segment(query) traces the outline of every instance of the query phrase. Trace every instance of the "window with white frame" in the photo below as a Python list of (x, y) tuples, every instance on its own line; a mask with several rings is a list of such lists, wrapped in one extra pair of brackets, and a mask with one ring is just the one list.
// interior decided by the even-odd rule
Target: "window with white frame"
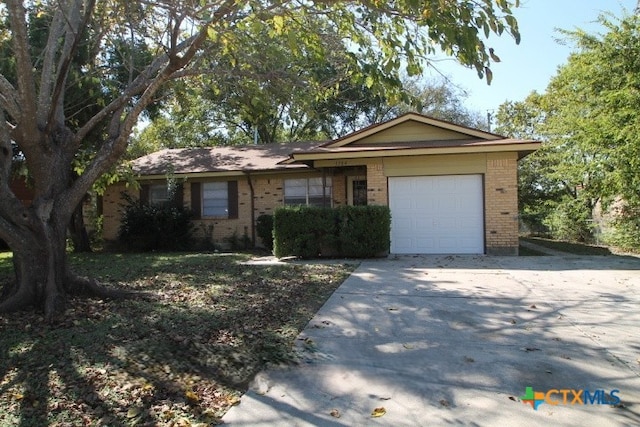
[(224, 181), (222, 182), (206, 182), (202, 184), (202, 217), (216, 217), (229, 218), (228, 182)]
[(149, 185), (149, 189), (148, 198), (149, 204), (153, 206), (160, 206), (170, 202), (170, 197), (167, 183), (163, 183), (161, 184), (153, 184)]
[(325, 206), (331, 206), (332, 194), (332, 182), (331, 177), (324, 177), (324, 186), (322, 177), (315, 178), (289, 179), (284, 181), (284, 205), (302, 205)]

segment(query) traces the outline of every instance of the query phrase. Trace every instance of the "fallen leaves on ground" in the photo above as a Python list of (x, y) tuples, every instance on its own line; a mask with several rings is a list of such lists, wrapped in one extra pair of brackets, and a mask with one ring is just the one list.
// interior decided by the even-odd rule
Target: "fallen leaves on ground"
[(378, 407), (374, 409), (371, 414), (372, 417), (380, 417), (386, 414), (386, 409), (383, 407)]
[[(114, 286), (151, 293), (153, 298), (112, 301), (79, 299), (69, 301), (67, 310), (57, 323), (46, 326), (40, 313), (22, 312), (0, 318), (0, 425), (192, 426), (217, 424), (229, 407), (240, 403), (240, 397), (255, 374), (270, 363), (279, 364), (294, 361), (293, 342), (299, 332), (354, 266), (343, 265), (303, 265), (251, 266), (243, 264), (250, 256), (214, 254), (92, 254), (76, 258), (76, 266), (82, 273), (96, 277)], [(11, 278), (0, 275), (0, 283)]]

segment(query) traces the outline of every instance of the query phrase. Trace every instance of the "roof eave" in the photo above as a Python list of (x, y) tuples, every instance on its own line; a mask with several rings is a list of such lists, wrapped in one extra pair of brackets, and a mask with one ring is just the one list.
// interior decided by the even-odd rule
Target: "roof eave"
[(374, 150), (325, 151), (305, 152), (293, 153), (291, 159), (288, 160), (288, 164), (301, 163), (310, 161), (357, 158), (393, 157), (413, 155), (467, 154), (474, 153), (507, 152), (513, 152), (524, 153), (522, 157), (536, 150), (540, 147), (541, 142), (529, 142), (527, 143), (504, 144), (469, 146), (442, 147), (400, 148), (396, 149)]

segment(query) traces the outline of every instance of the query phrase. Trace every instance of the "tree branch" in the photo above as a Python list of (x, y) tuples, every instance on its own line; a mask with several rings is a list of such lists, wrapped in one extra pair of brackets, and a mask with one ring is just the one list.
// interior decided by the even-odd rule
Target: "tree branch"
[[(76, 135), (75, 144), (79, 144), (89, 131), (104, 119), (111, 116), (108, 139), (102, 144), (93, 160), (67, 191), (60, 198), (68, 202), (59, 208), (69, 210), (69, 216), (93, 183), (115, 163), (126, 150), (129, 137), (141, 114), (154, 99), (155, 95), (159, 88), (174, 77), (178, 71), (187, 66), (192, 60), (208, 36), (208, 30), (211, 25), (224, 19), (237, 8), (236, 0), (227, 0), (214, 12), (210, 21), (202, 26), (197, 34), (176, 45), (171, 51), (156, 58), (133, 82), (124, 93), (86, 123)], [(124, 118), (120, 117), (134, 97), (141, 93), (140, 98), (131, 106)]]
[(49, 35), (46, 46), (44, 50), (44, 57), (40, 82), (40, 90), (38, 104), (38, 111), (37, 122), (40, 127), (45, 128), (49, 110), (53, 82), (56, 76), (54, 72), (57, 49), (57, 45), (62, 37), (64, 33), (65, 20), (61, 8), (57, 8), (50, 26)]
[(58, 64), (58, 69), (55, 71), (57, 76), (51, 100), (51, 108), (48, 119), (48, 129), (49, 131), (56, 122), (64, 123), (64, 92), (70, 67), (84, 31), (87, 26), (95, 5), (95, 0), (88, 0), (82, 19), (80, 16), (80, 11), (82, 7), (82, 0), (72, 0), (76, 2), (71, 7), (70, 17), (67, 22), (67, 26), (64, 45), (60, 55), (61, 59)]
[(0, 108), (1, 108), (7, 111), (11, 118), (16, 121), (20, 121), (21, 115), (20, 111), (20, 107), (18, 103), (18, 93), (14, 87), (5, 77), (6, 76), (0, 74)]
[[(16, 72), (18, 84), (18, 96), (22, 110), (21, 120), (25, 117), (35, 117), (37, 112), (36, 97), (36, 88), (33, 76), (33, 68), (30, 53), (30, 46), (27, 25), (26, 11), (21, 0), (6, 0), (7, 10), (11, 29), (13, 36), (14, 54), (16, 58)], [(23, 126), (20, 131), (24, 136), (24, 140), (37, 141), (37, 129), (33, 129), (27, 126)]]

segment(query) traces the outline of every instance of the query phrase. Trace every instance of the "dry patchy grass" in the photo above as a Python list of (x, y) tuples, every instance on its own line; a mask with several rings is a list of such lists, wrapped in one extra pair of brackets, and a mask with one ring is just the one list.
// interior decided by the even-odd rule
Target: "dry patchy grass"
[[(242, 264), (250, 257), (243, 255), (191, 254), (93, 254), (74, 258), (76, 268), (107, 283), (152, 293), (153, 298), (122, 301), (74, 300), (58, 323), (45, 326), (39, 313), (25, 312), (0, 318), (0, 425), (38, 426), (119, 425), (162, 426), (215, 425), (231, 405), (237, 404), (253, 375), (270, 363), (293, 362), (292, 344), (297, 334), (352, 269), (350, 265), (295, 265), (251, 266)], [(10, 278), (9, 257), (0, 257), (0, 283)]]

